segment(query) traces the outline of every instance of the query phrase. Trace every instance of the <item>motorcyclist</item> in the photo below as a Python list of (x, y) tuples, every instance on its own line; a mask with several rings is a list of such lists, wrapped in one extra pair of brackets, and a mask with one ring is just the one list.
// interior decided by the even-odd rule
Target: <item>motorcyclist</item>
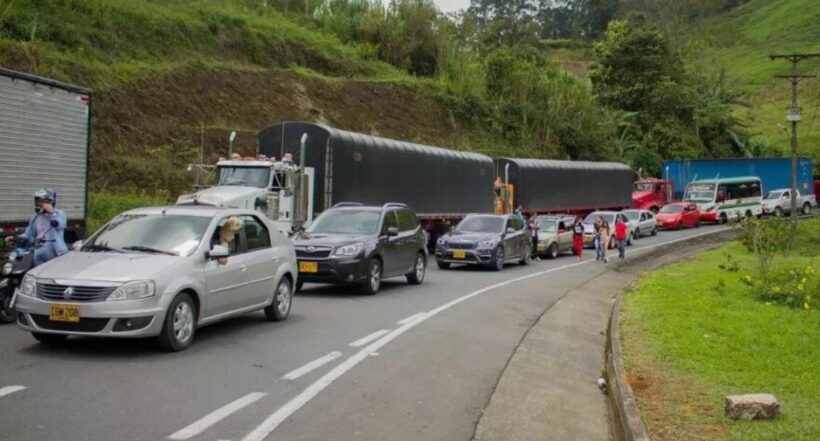
[[(25, 242), (27, 246), (37, 246), (34, 251), (34, 265), (40, 265), (66, 253), (67, 249), (64, 239), (64, 233), (66, 226), (66, 216), (63, 211), (56, 209), (56, 193), (52, 190), (41, 189), (34, 193), (35, 214), (30, 220), (25, 232), (18, 237)], [(8, 246), (16, 239), (12, 236), (5, 239)]]

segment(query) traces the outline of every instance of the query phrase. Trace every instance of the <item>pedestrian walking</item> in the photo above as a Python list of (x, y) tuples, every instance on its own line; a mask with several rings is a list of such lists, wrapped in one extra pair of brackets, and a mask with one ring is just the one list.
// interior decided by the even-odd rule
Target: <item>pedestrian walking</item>
[(533, 214), (527, 221), (527, 226), (531, 232), (532, 246), (531, 250), (532, 256), (534, 260), (539, 261), (541, 260), (538, 254), (538, 248), (537, 250), (539, 239), (538, 235), (540, 228), (540, 222), (538, 219), (537, 214)]
[(594, 236), (593, 241), (593, 245), (596, 252), (596, 260), (602, 260), (603, 257), (601, 251), (601, 239), (600, 230), (602, 226), (603, 220), (599, 215), (594, 222), (593, 227)]
[(601, 218), (601, 222), (599, 230), (600, 240), (600, 247), (601, 259), (604, 263), (608, 263), (607, 251), (610, 245), (610, 240), (612, 233), (609, 223), (605, 219)]
[(616, 220), (615, 231), (615, 237), (617, 245), (619, 252), (619, 259), (625, 259), (625, 249), (627, 237), (627, 226), (625, 222), (619, 216)]
[(578, 216), (575, 221), (572, 227), (573, 237), (573, 250), (579, 262), (582, 260), (582, 255), (584, 243), (583, 237), (584, 235), (584, 229), (582, 217)]

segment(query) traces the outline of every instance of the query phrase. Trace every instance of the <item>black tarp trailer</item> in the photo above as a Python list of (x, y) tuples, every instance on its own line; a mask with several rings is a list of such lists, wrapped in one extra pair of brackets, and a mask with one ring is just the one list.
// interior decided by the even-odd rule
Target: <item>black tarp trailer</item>
[(317, 213), (340, 202), (356, 202), (379, 205), (389, 202), (405, 203), (417, 212), (426, 229), (431, 230), (436, 222), (452, 223), (469, 213), (490, 213), (493, 209), (493, 197), (494, 161), (488, 156), (399, 141), (340, 130), (321, 124), (298, 122), (286, 122), (273, 125), (260, 131), (257, 140), (258, 154), (279, 158), (290, 152), (298, 159), (301, 136), (308, 134), (305, 156), (305, 166), (315, 168), (314, 209)]
[(526, 213), (562, 213), (584, 214), (591, 211), (608, 209), (617, 210), (631, 207), (634, 172), (625, 164), (610, 162), (597, 162), (505, 158), (497, 160), (497, 175), (503, 181), (508, 177), (513, 189), (514, 206), (522, 205)]

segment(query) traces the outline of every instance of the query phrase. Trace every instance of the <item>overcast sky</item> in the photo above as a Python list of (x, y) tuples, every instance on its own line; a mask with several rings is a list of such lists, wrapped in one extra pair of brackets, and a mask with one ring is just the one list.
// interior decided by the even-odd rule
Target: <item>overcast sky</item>
[(438, 6), (443, 12), (451, 12), (462, 9), (465, 9), (469, 6), (470, 0), (435, 0), (435, 2)]

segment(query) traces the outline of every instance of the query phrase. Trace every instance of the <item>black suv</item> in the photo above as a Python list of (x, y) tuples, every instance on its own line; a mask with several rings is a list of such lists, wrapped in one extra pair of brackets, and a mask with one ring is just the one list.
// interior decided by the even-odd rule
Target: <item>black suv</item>
[(299, 269), (297, 291), (303, 283), (358, 284), (364, 294), (374, 294), (378, 292), (382, 280), (390, 277), (405, 276), (410, 284), (421, 284), (425, 276), (427, 261), (427, 235), (418, 222), (415, 212), (403, 204), (391, 203), (381, 206), (366, 206), (354, 203), (341, 203), (325, 211), (303, 232), (294, 237), (294, 242)]
[(436, 258), (439, 268), (448, 269), (452, 263), (460, 263), (480, 265), (486, 266), (498, 271), (502, 270), (506, 262), (518, 261), (522, 264), (530, 264), (532, 246), (531, 233), (525, 226), (523, 221), (511, 215), (499, 215), (471, 214), (466, 217), (451, 231), (438, 239), (436, 245)]

